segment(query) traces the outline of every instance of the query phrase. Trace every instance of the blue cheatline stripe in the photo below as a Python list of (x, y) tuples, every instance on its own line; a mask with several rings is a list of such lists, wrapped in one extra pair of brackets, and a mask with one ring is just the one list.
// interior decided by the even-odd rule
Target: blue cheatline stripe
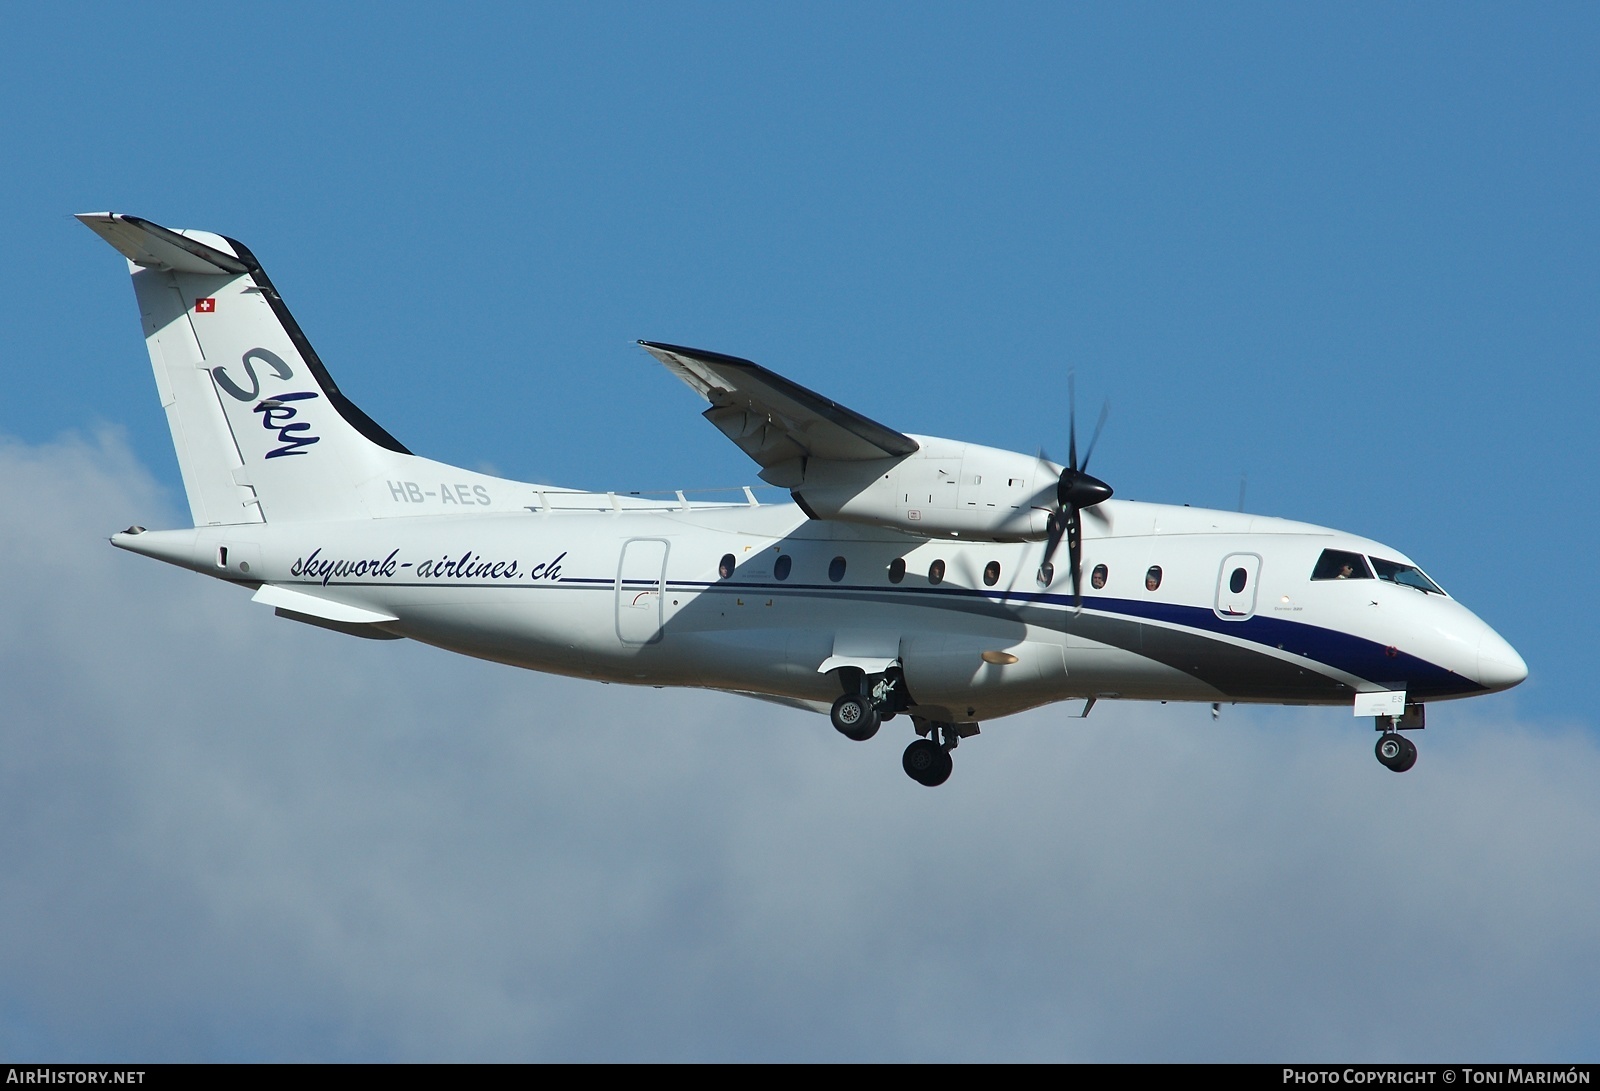
[[(1297, 654), (1318, 664), (1373, 682), (1401, 686), (1421, 697), (1482, 692), (1484, 687), (1437, 664), (1359, 636), (1306, 623), (1256, 615), (1244, 620), (1224, 620), (1207, 607), (1084, 595), (1083, 609), (1124, 618), (1164, 622), (1187, 629), (1231, 637), (1261, 646)], [(769, 582), (748, 583), (671, 581), (669, 588), (700, 590), (869, 594), (875, 597), (933, 596), (967, 600), (982, 599), (1001, 605), (1014, 602), (1057, 608), (1069, 612), (1075, 609), (1071, 595), (1047, 591), (995, 590), (953, 586), (897, 587)]]
[[(1221, 619), (1209, 608), (1148, 601), (1084, 595), (1084, 610), (1125, 620), (1163, 622), (1191, 632), (1221, 635), (1300, 656), (1314, 664), (1380, 684), (1392, 684), (1418, 697), (1457, 695), (1485, 691), (1480, 684), (1421, 658), (1361, 637), (1311, 624), (1257, 615), (1243, 621)], [(973, 604), (988, 603), (1001, 611), (1015, 604), (1052, 608), (1064, 614), (1061, 627), (1071, 632), (1074, 606), (1072, 596), (1055, 592), (968, 588), (957, 586), (904, 587), (867, 585), (671, 580), (666, 585), (668, 590), (747, 594), (754, 593), (817, 594), (836, 598), (884, 600), (933, 597)], [(325, 586), (374, 587), (382, 586), (520, 589), (553, 589), (550, 583), (509, 583), (469, 584), (422, 582), (409, 583), (333, 581)], [(574, 589), (611, 590), (617, 586), (616, 577), (562, 576), (557, 585)], [(625, 587), (659, 588), (659, 580), (623, 580)], [(324, 586), (318, 580), (306, 586)]]

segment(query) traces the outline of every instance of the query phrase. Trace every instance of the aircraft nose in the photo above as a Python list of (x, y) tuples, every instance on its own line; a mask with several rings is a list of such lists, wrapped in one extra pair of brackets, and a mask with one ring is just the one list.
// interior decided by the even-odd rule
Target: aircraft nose
[(1478, 682), (1492, 690), (1502, 690), (1511, 688), (1522, 682), (1528, 675), (1527, 665), (1520, 655), (1501, 637), (1492, 630), (1486, 630), (1479, 643), (1478, 652)]

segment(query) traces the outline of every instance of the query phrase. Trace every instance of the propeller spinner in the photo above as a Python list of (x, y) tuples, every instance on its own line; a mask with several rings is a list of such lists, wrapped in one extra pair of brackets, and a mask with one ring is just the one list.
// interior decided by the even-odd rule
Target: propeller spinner
[(1076, 439), (1075, 383), (1069, 373), (1069, 462), (1057, 481), (1056, 504), (1051, 511), (1045, 552), (1040, 571), (1040, 583), (1048, 583), (1051, 570), (1050, 561), (1064, 536), (1067, 540), (1074, 604), (1081, 607), (1081, 512), (1111, 498), (1113, 491), (1109, 484), (1087, 473), (1089, 461), (1107, 418), (1109, 405), (1103, 407), (1081, 464), (1078, 460)]

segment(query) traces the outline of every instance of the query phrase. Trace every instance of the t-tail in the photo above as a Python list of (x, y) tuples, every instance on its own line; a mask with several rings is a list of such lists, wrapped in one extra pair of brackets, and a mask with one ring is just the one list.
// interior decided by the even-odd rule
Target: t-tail
[(128, 259), (159, 395), (167, 415), (194, 524), (199, 527), (250, 523), (360, 518), (379, 514), (386, 481), (417, 478), (419, 460), (340, 392), (253, 254), (239, 242), (206, 232), (171, 230), (134, 216), (94, 212), (77, 217)]

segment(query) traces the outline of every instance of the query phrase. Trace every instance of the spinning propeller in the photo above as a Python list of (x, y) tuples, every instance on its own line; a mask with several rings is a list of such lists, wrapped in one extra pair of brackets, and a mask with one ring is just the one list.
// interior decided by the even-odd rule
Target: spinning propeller
[(1109, 405), (1104, 405), (1080, 466), (1077, 455), (1076, 438), (1075, 387), (1073, 378), (1069, 373), (1069, 463), (1061, 472), (1056, 488), (1056, 502), (1050, 513), (1045, 552), (1040, 571), (1041, 583), (1047, 583), (1045, 576), (1052, 557), (1064, 536), (1067, 541), (1075, 606), (1081, 607), (1081, 512), (1110, 499), (1114, 492), (1109, 485), (1087, 473), (1089, 461), (1107, 418)]

